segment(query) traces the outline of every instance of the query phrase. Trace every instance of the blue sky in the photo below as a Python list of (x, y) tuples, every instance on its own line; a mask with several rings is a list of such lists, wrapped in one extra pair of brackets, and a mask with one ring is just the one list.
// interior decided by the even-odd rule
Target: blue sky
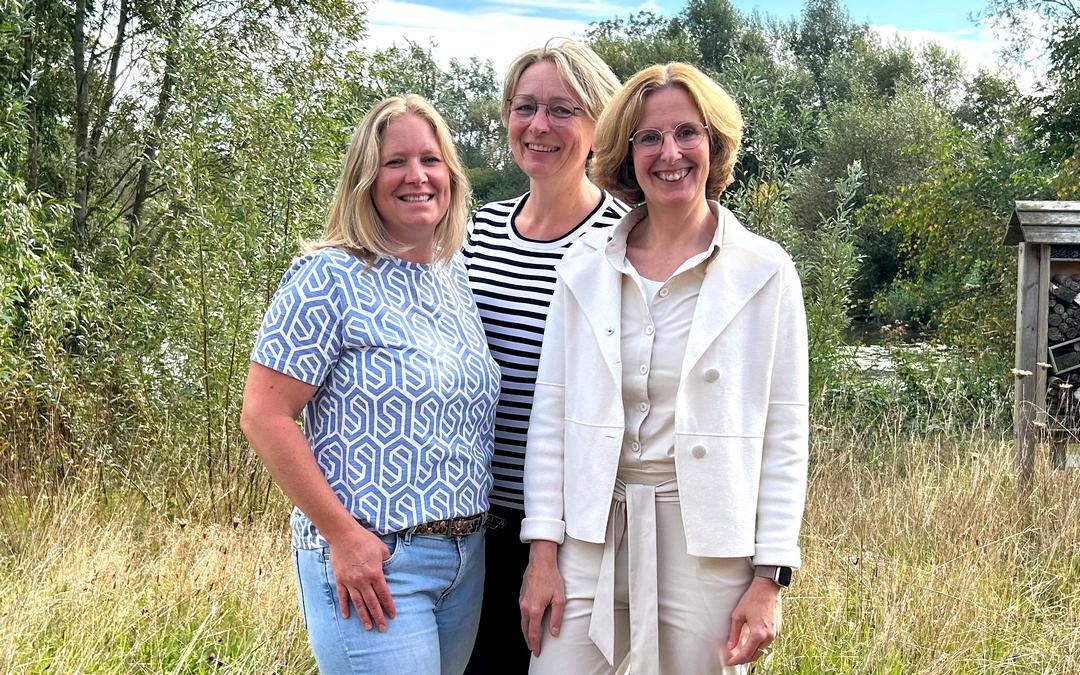
[[(892, 25), (900, 29), (945, 32), (974, 28), (969, 16), (982, 10), (986, 4), (985, 0), (910, 0), (904, 3), (875, 0), (849, 0), (844, 4), (853, 20)], [(650, 9), (669, 15), (677, 13), (686, 3), (678, 0), (655, 0), (650, 3), (615, 0), (606, 2), (536, 2), (532, 3), (502, 2), (455, 2), (451, 0), (419, 0), (415, 4), (468, 14), (484, 8), (517, 7), (517, 11), (557, 18), (594, 20), (608, 16), (607, 10), (614, 6), (619, 7), (623, 14), (651, 5)], [(734, 0), (733, 5), (745, 12), (756, 11), (780, 18), (786, 18), (800, 14), (805, 0)]]
[[(435, 56), (445, 64), (451, 58), (466, 59), (471, 56), (492, 60), (500, 76), (513, 57), (525, 49), (542, 45), (548, 38), (556, 36), (580, 37), (591, 22), (644, 10), (674, 16), (685, 4), (685, 0), (487, 0), (476, 2), (456, 2), (449, 0), (371, 0), (367, 12), (368, 24), (367, 46), (377, 48), (408, 40), (435, 44)], [(870, 0), (849, 0), (844, 4), (853, 21), (867, 21), (885, 42), (899, 38), (917, 47), (933, 40), (961, 56), (971, 73), (980, 67), (999, 71), (996, 54), (1001, 41), (990, 26), (972, 21), (971, 15), (984, 9), (985, 0), (910, 0), (905, 3), (892, 3)], [(754, 11), (786, 19), (801, 13), (804, 0), (733, 0), (736, 7), (747, 13)]]

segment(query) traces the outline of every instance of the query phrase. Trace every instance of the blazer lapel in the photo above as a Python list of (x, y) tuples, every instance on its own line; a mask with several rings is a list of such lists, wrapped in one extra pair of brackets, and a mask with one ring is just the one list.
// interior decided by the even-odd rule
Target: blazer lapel
[(689, 373), (710, 346), (750, 300), (778, 271), (778, 266), (761, 264), (761, 258), (754, 252), (739, 245), (738, 241), (745, 232), (734, 218), (729, 218), (726, 224), (724, 244), (709, 265), (702, 284), (698, 301), (696, 305), (683, 363), (681, 381), (686, 381)]
[(568, 292), (578, 304), (590, 327), (595, 339), (616, 383), (621, 383), (620, 334), (621, 283), (620, 274), (600, 255), (578, 255), (564, 261), (556, 268)]

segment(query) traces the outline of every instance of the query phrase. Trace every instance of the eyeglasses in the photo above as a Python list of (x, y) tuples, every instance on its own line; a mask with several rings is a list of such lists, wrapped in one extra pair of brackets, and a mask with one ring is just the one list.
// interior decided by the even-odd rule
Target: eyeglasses
[(629, 139), (635, 149), (643, 155), (648, 156), (658, 153), (662, 147), (664, 134), (671, 133), (673, 138), (679, 147), (685, 150), (696, 148), (706, 136), (707, 125), (691, 121), (679, 124), (675, 129), (662, 131), (654, 128), (638, 129)]
[(583, 108), (575, 105), (572, 101), (561, 98), (554, 98), (545, 103), (539, 103), (533, 97), (526, 95), (517, 95), (507, 100), (510, 107), (510, 113), (513, 118), (523, 121), (532, 120), (540, 106), (545, 107), (549, 119), (556, 124), (564, 123), (580, 112), (584, 112)]

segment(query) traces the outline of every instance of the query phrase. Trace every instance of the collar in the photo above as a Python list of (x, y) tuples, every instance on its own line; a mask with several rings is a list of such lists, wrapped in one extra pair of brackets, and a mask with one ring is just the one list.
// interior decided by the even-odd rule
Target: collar
[[(647, 205), (643, 204), (629, 211), (611, 231), (604, 254), (610, 265), (620, 272), (629, 273), (630, 266), (626, 258), (627, 239), (632, 229), (647, 216)], [(706, 260), (710, 263), (724, 246), (726, 230), (726, 219), (719, 201), (707, 200), (710, 211), (717, 223), (712, 240), (706, 249), (688, 259), (671, 276), (696, 266)]]

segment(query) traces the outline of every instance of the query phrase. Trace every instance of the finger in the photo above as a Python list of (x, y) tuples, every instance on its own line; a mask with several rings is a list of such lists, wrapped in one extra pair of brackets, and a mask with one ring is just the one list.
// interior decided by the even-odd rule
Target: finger
[(542, 614), (538, 616), (535, 611), (530, 611), (527, 628), (526, 639), (527, 644), (534, 655), (539, 656), (540, 650), (540, 638), (542, 623)]
[(375, 625), (379, 632), (385, 632), (387, 627), (386, 619), (382, 610), (382, 606), (379, 598), (370, 585), (361, 591), (364, 603)]
[(751, 637), (749, 627), (742, 621), (742, 625), (737, 637), (736, 642), (731, 647), (729, 653), (729, 665), (738, 665), (746, 663), (749, 656), (756, 648), (756, 643)]
[(349, 616), (349, 597), (346, 587), (337, 582), (336, 587), (339, 604), (343, 618), (347, 619)]
[(745, 623), (744, 619), (741, 615), (732, 617), (728, 640), (727, 641), (727, 648), (729, 651), (733, 650), (736, 645), (743, 627)]
[(349, 595), (358, 618), (366, 630), (371, 630), (372, 623), (363, 598), (358, 589), (349, 589)]
[(552, 603), (551, 608), (549, 632), (554, 637), (558, 637), (560, 631), (565, 605), (565, 601), (560, 599)]
[(381, 607), (384, 611), (389, 619), (396, 618), (396, 608), (391, 594), (385, 579), (382, 579), (378, 582), (372, 585), (376, 596)]

